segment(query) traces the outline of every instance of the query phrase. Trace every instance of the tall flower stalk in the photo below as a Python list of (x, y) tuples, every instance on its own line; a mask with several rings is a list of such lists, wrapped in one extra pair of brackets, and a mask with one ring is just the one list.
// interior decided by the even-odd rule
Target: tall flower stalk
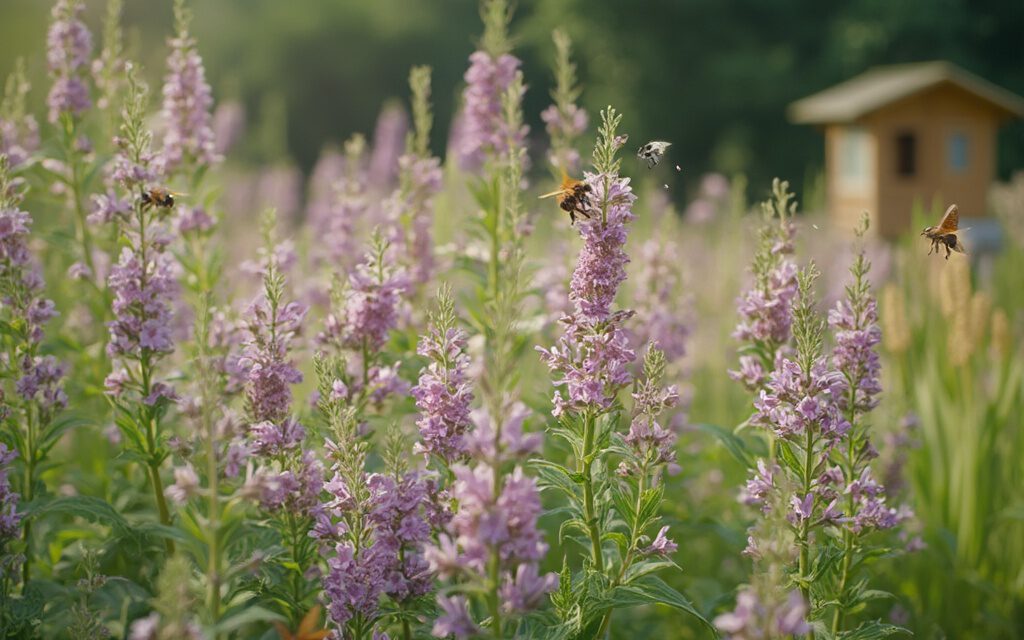
[[(485, 29), (478, 48), (470, 57), (470, 66), (464, 77), (467, 84), (463, 92), (463, 107), (461, 130), (456, 151), (461, 168), (474, 171), (483, 167), (487, 159), (506, 155), (513, 149), (521, 148), (529, 129), (521, 122), (510, 122), (505, 116), (505, 96), (518, 75), (521, 61), (510, 53), (511, 46), (508, 34), (508, 24), (511, 18), (511, 11), (506, 0), (484, 0), (480, 6)], [(525, 90), (520, 82), (518, 90), (520, 94)], [(518, 159), (525, 162), (525, 156)]]
[(555, 385), (565, 389), (555, 391), (553, 415), (571, 429), (579, 431), (579, 439), (570, 440), (576, 450), (576, 470), (583, 488), (582, 523), (590, 539), (591, 554), (590, 561), (597, 571), (604, 572), (605, 564), (602, 537), (603, 522), (595, 508), (594, 460), (603, 455), (609, 437), (610, 421), (601, 419), (618, 408), (617, 394), (633, 381), (628, 366), (635, 358), (622, 324), (633, 314), (629, 311), (612, 311), (612, 304), (619, 286), (626, 278), (625, 266), (629, 259), (623, 248), (627, 236), (626, 225), (634, 219), (630, 208), (635, 199), (627, 178), (618, 177), (617, 130), (622, 116), (609, 109), (602, 112), (602, 124), (594, 154), (596, 173), (586, 175), (595, 196), (589, 219), (580, 222), (578, 229), (584, 241), (570, 284), (570, 298), (574, 305), (574, 313), (561, 319), (566, 331), (551, 349), (538, 348), (544, 361), (556, 376)]
[[(624, 249), (635, 199), (628, 178), (620, 177), (617, 153), (625, 138), (617, 134), (621, 117), (610, 107), (603, 112), (594, 157), (595, 172), (584, 174), (593, 194), (586, 217), (576, 225), (583, 242), (569, 288), (574, 310), (561, 319), (565, 331), (554, 347), (537, 349), (556, 379), (552, 413), (558, 424), (550, 429), (570, 444), (575, 462), (574, 469), (551, 461), (537, 462), (545, 486), (563, 494), (569, 499), (571, 518), (562, 528), (584, 536), (577, 543), (589, 549), (576, 576), (566, 563), (559, 590), (552, 598), (557, 612), (577, 637), (603, 637), (610, 631), (615, 595), (626, 592), (643, 601), (664, 603), (701, 618), (688, 601), (651, 572), (660, 565), (651, 556), (669, 557), (676, 549), (664, 526), (651, 538), (658, 519), (655, 514), (662, 499), (661, 475), (666, 466), (675, 463), (675, 435), (657, 422), (658, 415), (678, 402), (678, 390), (659, 386), (665, 371), (664, 353), (649, 346), (642, 380), (635, 383), (630, 430), (625, 436), (616, 431), (624, 409), (618, 394), (635, 381), (629, 367), (635, 358), (625, 326), (633, 311), (614, 309), (614, 301), (625, 276), (629, 258)], [(620, 459), (617, 476), (609, 472), (614, 457)], [(608, 548), (607, 540), (619, 541), (614, 549)], [(572, 612), (582, 609), (587, 614), (581, 617)], [(626, 531), (616, 531), (624, 522)]]
[(421, 285), (429, 281), (435, 269), (435, 262), (432, 231), (434, 220), (433, 202), (442, 185), (442, 172), (439, 158), (431, 155), (428, 144), (433, 119), (430, 101), (431, 71), (429, 67), (422, 66), (411, 69), (409, 80), (414, 118), (414, 131), (407, 137), (405, 153), (398, 159), (399, 171), (399, 186), (385, 205), (389, 219), (392, 248), (400, 257), (400, 262), (406, 265), (412, 282)]
[(0, 103), (0, 155), (7, 156), (9, 168), (13, 171), (28, 162), (32, 154), (36, 152), (39, 146), (39, 126), (33, 115), (27, 111), (26, 100), (30, 85), (27, 79), (24, 60), (20, 58), (16, 61), (15, 68), (6, 80), (3, 97)]
[(766, 384), (768, 373), (776, 367), (778, 356), (790, 344), (792, 325), (791, 308), (797, 292), (797, 266), (790, 257), (794, 250), (795, 227), (792, 220), (796, 210), (796, 204), (786, 182), (775, 179), (772, 185), (772, 197), (762, 204), (763, 220), (751, 269), (754, 283), (736, 302), (741, 319), (732, 336), (741, 342), (738, 371), (730, 371), (730, 376), (755, 394)]
[(435, 481), (409, 468), (405, 461), (406, 441), (393, 431), (384, 452), (385, 470), (380, 473), (368, 473), (366, 461), (370, 446), (355, 409), (335, 390), (343, 365), (338, 358), (320, 354), (315, 360), (320, 390), (317, 407), (329, 431), (326, 449), (331, 462), (330, 479), (324, 487), (330, 498), (319, 507), (316, 526), (312, 532), (327, 562), (327, 572), (323, 578), (323, 588), (328, 600), (330, 621), (343, 639), (379, 638), (390, 625), (400, 627), (404, 639), (411, 640), (413, 623), (425, 612), (424, 597), (432, 590), (432, 577), (422, 552), (432, 532), (448, 518), (442, 505), (434, 499), (437, 494)]
[(421, 338), (417, 351), (419, 355), (429, 358), (430, 362), (421, 372), (418, 383), (411, 391), (421, 415), (417, 423), (420, 435), (415, 451), (427, 457), (437, 457), (445, 467), (465, 456), (467, 451), (466, 434), (470, 426), (470, 406), (474, 397), (471, 384), (468, 378), (469, 357), (465, 352), (467, 341), (467, 334), (457, 326), (454, 302), (450, 288), (444, 287), (439, 291), (437, 312), (432, 317), (426, 335)]
[(61, 157), (44, 165), (65, 185), (69, 207), (75, 214), (76, 235), (81, 259), (90, 282), (99, 287), (99, 278), (93, 254), (93, 239), (84, 202), (89, 171), (88, 162), (91, 144), (82, 134), (81, 121), (92, 104), (86, 77), (92, 46), (92, 35), (80, 18), (85, 6), (81, 0), (58, 0), (54, 6), (47, 41), (48, 49), (47, 53), (48, 67), (53, 82), (47, 101), (49, 109), (48, 121), (58, 129)]
[(118, 115), (118, 107), (123, 99), (126, 86), (124, 74), (126, 62), (124, 55), (123, 33), (121, 26), (121, 17), (123, 10), (124, 0), (108, 0), (103, 27), (103, 45), (99, 55), (92, 63), (92, 73), (97, 92), (97, 108), (105, 112), (108, 117), (107, 125), (110, 138), (115, 135), (119, 124)]
[(181, 188), (189, 195), (177, 205), (175, 225), (184, 246), (181, 262), (185, 272), (184, 284), (194, 293), (197, 300), (209, 293), (218, 279), (219, 258), (209, 245), (216, 218), (202, 203), (204, 179), (209, 170), (222, 159), (216, 151), (212, 117), (213, 100), (211, 89), (206, 79), (204, 64), (190, 30), (192, 14), (183, 0), (175, 0), (174, 9), (176, 34), (169, 41), (170, 52), (166, 61), (167, 69), (162, 90), (161, 116), (164, 128), (161, 149), (156, 162), (161, 176), (170, 184), (187, 181)]
[[(115, 368), (105, 381), (107, 394), (115, 409), (115, 422), (121, 430), (127, 448), (142, 457), (148, 469), (161, 523), (170, 525), (170, 515), (165, 498), (160, 469), (168, 454), (162, 420), (177, 396), (170, 383), (160, 379), (160, 362), (176, 349), (171, 329), (173, 302), (178, 290), (173, 258), (167, 249), (171, 240), (167, 227), (167, 209), (144, 203), (138, 195), (153, 177), (151, 135), (145, 126), (147, 91), (129, 67), (128, 78), (128, 96), (111, 177), (122, 187), (126, 202), (131, 202), (130, 209), (108, 219), (117, 224), (122, 250), (108, 278), (108, 286), (113, 296), (113, 320), (108, 324), (109, 339), (106, 351)], [(173, 543), (168, 539), (168, 550), (173, 551)]]
[(174, 9), (177, 35), (169, 41), (171, 51), (167, 61), (168, 70), (163, 87), (163, 102), (161, 114), (166, 129), (163, 134), (160, 162), (162, 173), (169, 174), (184, 168), (198, 169), (210, 166), (219, 159), (215, 151), (215, 141), (212, 126), (212, 114), (213, 100), (210, 87), (206, 80), (203, 62), (196, 48), (196, 43), (189, 31), (192, 15), (185, 5), (185, 0), (175, 0)]
[(311, 450), (305, 448), (306, 430), (293, 413), (291, 386), (302, 381), (302, 374), (296, 367), (291, 355), (292, 344), (302, 329), (306, 308), (298, 302), (285, 302), (285, 280), (277, 261), (274, 238), (276, 221), (273, 212), (269, 211), (263, 221), (266, 260), (263, 272), (263, 290), (246, 311), (246, 333), (240, 364), (245, 373), (246, 441), (257, 467), (256, 474), (247, 481), (247, 490), (255, 497), (279, 536), (286, 552), (278, 563), (285, 576), (280, 598), (293, 622), (299, 621), (314, 592), (313, 582), (307, 572), (314, 568), (317, 560), (316, 548), (309, 535), (320, 504), (320, 494), (323, 488), (323, 467)]
[(408, 387), (404, 380), (398, 376), (398, 363), (388, 362), (384, 348), (399, 320), (399, 307), (409, 286), (409, 280), (404, 269), (395, 264), (393, 253), (389, 250), (390, 244), (379, 231), (375, 229), (369, 250), (349, 275), (347, 284), (332, 289), (331, 311), (324, 321), (324, 328), (316, 337), (317, 346), (329, 354), (343, 357), (347, 369), (339, 375), (337, 393), (349, 400), (361, 415), (370, 403), (380, 406), (389, 396), (406, 391)]
[[(68, 403), (63, 388), (65, 365), (43, 351), (44, 329), (47, 322), (57, 315), (54, 303), (43, 295), (45, 285), (40, 268), (28, 247), (32, 219), (29, 213), (21, 209), (22, 193), (19, 184), (12, 179), (7, 157), (0, 154), (0, 303), (0, 312), (5, 330), (0, 340), (3, 355), (0, 376), (3, 387), (0, 391), (0, 412), (4, 428), (0, 435), (0, 441), (5, 443), (0, 466), (6, 466), (16, 457), (23, 467), (20, 487), (21, 499), (30, 503), (42, 488), (40, 474), (50, 451), (58, 443), (62, 430), (54, 418)], [(17, 495), (0, 490), (0, 537), (12, 537), (21, 518), (15, 511)], [(34, 547), (29, 518), (20, 526), (25, 547), (22, 568), (23, 586), (27, 584), (31, 574)], [(6, 469), (2, 483), (10, 490)]]
[[(878, 323), (877, 302), (871, 291), (868, 276), (871, 266), (862, 246), (850, 268), (851, 282), (846, 286), (845, 295), (828, 314), (828, 323), (835, 336), (835, 345), (832, 352), (832, 365), (843, 375), (846, 393), (839, 399), (840, 410), (851, 427), (832, 454), (833, 468), (845, 514), (841, 527), (842, 558), (835, 590), (831, 632), (834, 637), (843, 630), (850, 614), (865, 601), (862, 588), (854, 586), (853, 581), (877, 545), (869, 536), (872, 532), (892, 528), (911, 514), (905, 509), (898, 510), (886, 505), (886, 489), (875, 480), (870, 463), (878, 455), (869, 435), (869, 414), (877, 405), (881, 390), (880, 377), (881, 366), (877, 348), (882, 339)], [(857, 237), (861, 240), (869, 227), (866, 213), (857, 229)]]
[(576, 147), (576, 139), (587, 129), (588, 119), (587, 112), (576, 104), (582, 92), (576, 80), (576, 66), (571, 59), (571, 40), (564, 31), (557, 29), (552, 34), (556, 55), (554, 67), (556, 86), (551, 93), (553, 103), (541, 113), (550, 142), (549, 161), (555, 169), (574, 176), (579, 169), (580, 155)]

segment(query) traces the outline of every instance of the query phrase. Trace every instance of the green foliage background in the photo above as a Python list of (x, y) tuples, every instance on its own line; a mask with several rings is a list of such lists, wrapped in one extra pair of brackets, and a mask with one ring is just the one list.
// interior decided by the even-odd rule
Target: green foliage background
[[(636, 0), (521, 0), (512, 27), (529, 87), (523, 108), (539, 144), (542, 127), (538, 114), (550, 101), (551, 29), (560, 25), (572, 36), (585, 90), (583, 100), (591, 114), (608, 103), (631, 115), (632, 136), (672, 140), (685, 172), (673, 178), (686, 183), (708, 170), (747, 174), (751, 185), (766, 185), (776, 175), (791, 176), (799, 194), (819, 169), (822, 156), (822, 138), (813, 128), (790, 125), (785, 118), (786, 104), (879, 64), (946, 58), (1018, 94), (1024, 94), (1024, 11), (1017, 0)], [(479, 27), (476, 1), (466, 0), (204, 0), (195, 3), (195, 32), (217, 100), (236, 96), (245, 102), (253, 132), (240, 158), (264, 162), (286, 151), (303, 169), (310, 169), (324, 143), (339, 143), (355, 131), (371, 131), (381, 104), (404, 95), (406, 72), (414, 63), (433, 66), (437, 119), (432, 147), (443, 150), (461, 79)], [(39, 0), (4, 0), (0, 5), (0, 76), (8, 73), (18, 55), (29, 59), (37, 104), (45, 97), (43, 42), (50, 3)], [(162, 68), (163, 44), (171, 18), (171, 3), (158, 0), (126, 0), (125, 19), (131, 56), (144, 62), (152, 81)], [(1024, 163), (1024, 123), (1005, 128), (1000, 137), (999, 172), (1002, 178)], [(98, 33), (104, 2), (89, 1), (89, 25)]]

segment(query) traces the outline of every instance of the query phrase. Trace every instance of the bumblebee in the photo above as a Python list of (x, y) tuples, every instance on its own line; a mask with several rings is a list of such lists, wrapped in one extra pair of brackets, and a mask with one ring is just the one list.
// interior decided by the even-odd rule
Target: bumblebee
[(652, 168), (657, 165), (671, 143), (663, 141), (651, 141), (640, 147), (637, 152), (637, 158), (647, 161), (648, 168)]
[(926, 237), (931, 243), (928, 256), (935, 252), (940, 252), (943, 247), (946, 252), (945, 260), (948, 260), (952, 252), (966, 253), (963, 245), (959, 240), (957, 234), (959, 230), (958, 226), (959, 218), (957, 205), (953, 204), (949, 207), (938, 225), (926, 227), (921, 231), (921, 236)]
[(152, 187), (140, 193), (140, 198), (143, 208), (156, 207), (170, 209), (174, 207), (175, 203), (175, 197), (184, 195), (185, 194), (174, 193), (162, 187)]
[(561, 186), (558, 190), (539, 196), (543, 199), (554, 196), (560, 208), (569, 213), (571, 224), (575, 223), (577, 214), (589, 219), (591, 217), (588, 210), (591, 206), (590, 194), (592, 193), (592, 187), (584, 181), (572, 179), (564, 171)]

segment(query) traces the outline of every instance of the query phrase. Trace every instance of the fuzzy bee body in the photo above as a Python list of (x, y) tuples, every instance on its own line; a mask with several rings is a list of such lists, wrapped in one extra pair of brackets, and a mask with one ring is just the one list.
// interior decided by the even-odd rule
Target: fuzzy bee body
[(555, 197), (560, 208), (569, 214), (571, 224), (575, 224), (577, 215), (590, 219), (589, 209), (591, 205), (590, 195), (592, 191), (592, 187), (584, 181), (573, 179), (563, 173), (562, 186), (556, 191), (540, 196), (540, 198)]
[(140, 198), (143, 208), (154, 207), (169, 209), (173, 208), (175, 204), (175, 196), (184, 194), (176, 194), (162, 187), (152, 187), (140, 193)]
[(966, 253), (963, 245), (957, 237), (959, 217), (957, 205), (953, 204), (948, 208), (939, 225), (926, 227), (922, 230), (921, 235), (927, 238), (931, 244), (928, 255), (939, 252), (944, 248), (946, 252), (945, 257), (947, 261), (953, 252)]
[(649, 169), (657, 165), (671, 143), (663, 141), (650, 141), (639, 148), (637, 152), (637, 157), (647, 162)]

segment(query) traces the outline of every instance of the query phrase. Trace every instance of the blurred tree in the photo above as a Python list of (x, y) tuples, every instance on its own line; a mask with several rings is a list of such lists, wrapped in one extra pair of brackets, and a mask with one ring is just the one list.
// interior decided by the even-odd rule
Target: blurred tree
[[(787, 103), (879, 64), (945, 58), (1024, 95), (1024, 49), (1018, 42), (1024, 26), (1020, 0), (835, 0), (641, 0), (521, 0), (512, 28), (529, 87), (524, 106), (538, 145), (543, 142), (539, 113), (549, 102), (552, 27), (562, 26), (574, 40), (586, 107), (592, 114), (610, 102), (626, 114), (625, 126), (636, 144), (653, 137), (674, 141), (672, 164), (680, 163), (685, 181), (707, 170), (748, 173), (756, 197), (773, 175), (811, 176), (822, 161), (822, 137), (811, 129), (789, 125), (784, 115)], [(276, 102), (267, 95), (283, 96), (288, 151), (308, 171), (324, 143), (338, 143), (356, 131), (369, 132), (385, 99), (405, 97), (407, 70), (416, 63), (433, 66), (437, 123), (432, 138), (433, 149), (442, 152), (467, 59), (481, 28), (475, 0), (290, 0), (204, 0), (194, 2), (198, 40), (215, 92), (236, 95), (244, 101), (253, 122), (269, 122), (278, 115), (261, 112)], [(5, 0), (0, 6), (0, 74), (9, 72), (17, 55), (26, 55), (35, 85), (33, 104), (40, 105), (45, 91), (45, 29), (50, 4), (43, 0)], [(128, 43), (153, 82), (163, 74), (164, 42), (171, 29), (170, 2), (127, 0)], [(1024, 165), (1024, 124), (1016, 123), (1003, 131), (999, 154), (1000, 176)], [(98, 30), (104, 2), (89, 0), (89, 22)], [(242, 146), (257, 161), (267, 152), (261, 143)]]

